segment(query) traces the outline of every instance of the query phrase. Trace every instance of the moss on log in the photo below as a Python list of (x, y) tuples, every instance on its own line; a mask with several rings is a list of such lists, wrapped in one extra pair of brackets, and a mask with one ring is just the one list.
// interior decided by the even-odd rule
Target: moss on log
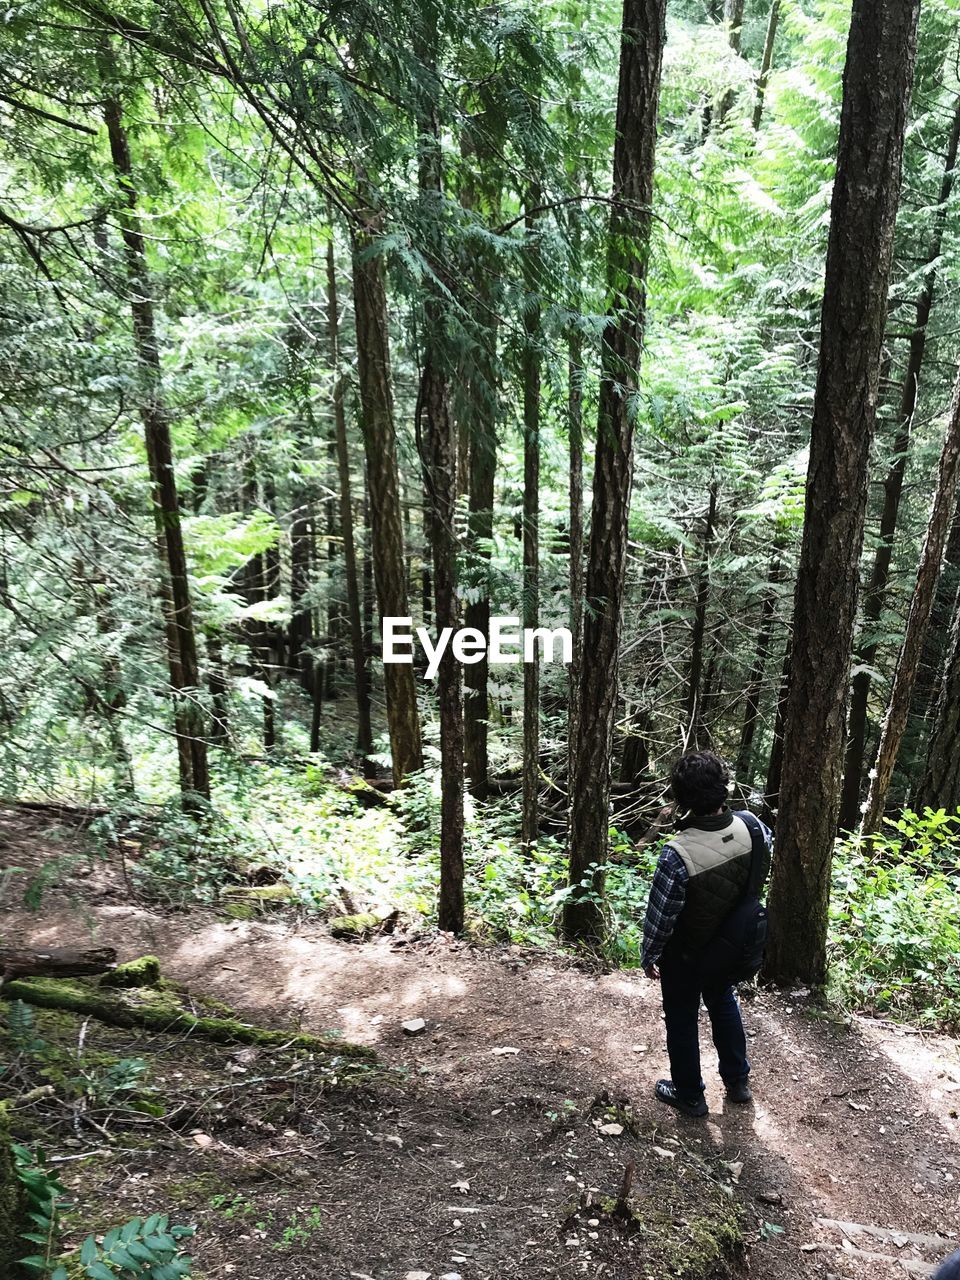
[(399, 916), (399, 910), (391, 909), (332, 918), (329, 923), (330, 933), (335, 938), (352, 941), (362, 941), (378, 930), (389, 931), (395, 924)]
[(101, 986), (120, 988), (160, 987), (162, 980), (160, 962), (156, 956), (144, 955), (133, 960), (119, 964), (101, 979)]
[(141, 989), (142, 999), (102, 990), (78, 981), (37, 978), (9, 981), (1, 992), (6, 999), (19, 999), (33, 1006), (95, 1017), (107, 1025), (128, 1028), (140, 1028), (159, 1033), (190, 1034), (221, 1044), (250, 1044), (262, 1046), (282, 1046), (310, 1051), (329, 1057), (343, 1057), (359, 1061), (374, 1061), (376, 1056), (371, 1049), (340, 1040), (305, 1034), (268, 1029), (247, 1024), (234, 1017), (201, 1017), (183, 1009), (172, 992)]
[(222, 891), (221, 900), (226, 914), (235, 919), (253, 919), (259, 911), (297, 904), (300, 900), (292, 886), (286, 883), (278, 883), (264, 886), (229, 886)]

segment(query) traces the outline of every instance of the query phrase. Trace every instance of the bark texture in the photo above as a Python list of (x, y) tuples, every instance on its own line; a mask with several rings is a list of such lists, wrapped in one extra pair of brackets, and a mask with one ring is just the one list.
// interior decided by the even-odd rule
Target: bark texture
[(591, 941), (603, 937), (602, 894), (607, 853), (611, 750), (617, 704), (620, 632), (626, 569), (634, 423), (634, 404), (646, 312), (646, 284), (651, 222), (644, 212), (652, 202), (666, 0), (624, 0), (613, 181), (607, 272), (609, 310), (601, 341), (601, 373), (590, 536), (585, 595), (589, 605), (584, 624), (583, 651), (591, 657), (583, 666), (578, 694), (579, 740), (570, 790), (569, 879), (572, 891), (564, 910), (564, 928), (568, 937)]
[(757, 81), (752, 123), (753, 130), (759, 131), (763, 115), (767, 87), (772, 66), (780, 14), (781, 0), (772, 0), (770, 9), (761, 65)]
[(862, 825), (865, 834), (875, 831), (882, 819), (886, 798), (907, 724), (913, 688), (922, 653), (923, 643), (932, 610), (944, 552), (953, 517), (960, 464), (960, 377), (958, 377), (943, 445), (934, 500), (922, 549), (906, 629), (893, 679)]
[[(528, 213), (526, 220), (527, 246), (527, 295), (524, 319), (525, 335), (523, 358), (524, 483), (523, 498), (523, 594), (522, 619), (524, 630), (539, 627), (539, 555), (541, 360), (540, 348), (539, 260), (535, 219)], [(523, 664), (524, 705), (523, 730), (522, 844), (526, 849), (537, 840), (539, 825), (540, 675), (538, 652), (532, 661)], [(535, 190), (528, 193), (527, 208), (535, 208), (540, 202), (540, 193)]]
[(928, 743), (925, 765), (913, 799), (913, 807), (920, 813), (927, 806), (935, 810), (943, 807), (948, 812), (956, 811), (960, 806), (960, 606), (955, 611), (948, 652), (939, 690), (937, 709)]
[[(391, 385), (387, 309), (382, 256), (374, 249), (375, 225), (355, 231), (352, 255), (357, 342), (357, 361), (370, 501), (369, 508), (372, 542), (370, 554), (381, 616), (409, 616), (392, 389)], [(413, 666), (404, 664), (385, 664), (384, 678), (394, 780), (399, 785), (407, 774), (422, 768), (421, 737)]]
[(903, 142), (915, 60), (919, 0), (854, 0), (845, 69), (837, 170), (834, 186), (806, 496), (806, 512), (795, 600), (793, 643), (778, 821), (778, 851), (770, 890), (770, 942), (765, 973), (775, 981), (822, 985), (826, 975), (827, 902), (844, 758), (847, 693), (866, 503), (869, 455), (874, 426), (894, 227), (900, 192)]
[[(140, 374), (140, 414), (143, 422), (159, 568), (159, 583), (173, 705), (181, 792), (188, 806), (194, 796), (209, 800), (210, 788), (204, 720), (199, 701), (200, 683), (195, 629), (172, 446), (170, 413), (164, 400), (159, 349), (153, 302), (153, 290), (139, 214), (139, 202), (128, 138), (119, 100), (111, 97), (104, 102), (103, 109), (113, 167), (124, 206), (119, 210), (136, 357)], [(113, 73), (111, 59), (104, 57), (102, 73), (108, 83)]]
[[(893, 448), (893, 461), (884, 479), (884, 494), (880, 525), (880, 539), (864, 601), (862, 628), (868, 636), (876, 630), (882, 614), (889, 583), (895, 535), (927, 341), (928, 326), (935, 296), (937, 268), (943, 244), (947, 207), (952, 191), (960, 141), (960, 102), (958, 98), (949, 139), (937, 209), (926, 257), (926, 272), (923, 286), (916, 302), (916, 322), (910, 337), (909, 351), (899, 407), (897, 436)], [(840, 820), (841, 829), (852, 830), (859, 824), (861, 787), (865, 770), (871, 673), (876, 662), (878, 646), (874, 640), (869, 640), (858, 652), (857, 664), (862, 668), (853, 679), (848, 729), (848, 742)]]
[(369, 682), (364, 647), (361, 608), (361, 589), (358, 570), (353, 517), (349, 450), (345, 409), (345, 384), (340, 374), (339, 309), (334, 243), (331, 233), (326, 256), (328, 320), (328, 330), (332, 367), (337, 378), (334, 393), (334, 414), (340, 521), (342, 535), (348, 611), (358, 724), (356, 744), (358, 753), (364, 758), (373, 751)]

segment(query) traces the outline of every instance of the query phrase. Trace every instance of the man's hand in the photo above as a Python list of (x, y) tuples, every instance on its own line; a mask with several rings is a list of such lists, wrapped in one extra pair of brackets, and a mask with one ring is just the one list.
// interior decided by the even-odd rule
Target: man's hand
[(660, 972), (658, 966), (655, 964), (651, 964), (644, 967), (644, 972), (647, 977), (652, 980), (658, 980), (660, 977)]

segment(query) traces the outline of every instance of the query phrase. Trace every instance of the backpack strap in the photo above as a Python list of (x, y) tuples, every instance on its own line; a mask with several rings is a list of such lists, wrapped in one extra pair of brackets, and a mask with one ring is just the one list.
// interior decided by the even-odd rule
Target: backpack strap
[(731, 812), (742, 820), (750, 833), (752, 843), (750, 868), (747, 885), (744, 892), (745, 897), (759, 897), (765, 881), (768, 869), (766, 856), (767, 852), (766, 842), (761, 825), (753, 813), (748, 810)]

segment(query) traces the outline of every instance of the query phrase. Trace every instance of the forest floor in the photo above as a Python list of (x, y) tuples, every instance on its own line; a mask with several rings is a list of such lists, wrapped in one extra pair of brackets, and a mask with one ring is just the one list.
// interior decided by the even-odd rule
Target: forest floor
[[(386, 1070), (358, 1083), (327, 1084), (308, 1098), (281, 1083), (296, 1072), (265, 1051), (207, 1051), (182, 1039), (160, 1053), (166, 1077), (207, 1071), (205, 1090), (229, 1097), (230, 1107), (203, 1114), (202, 1133), (170, 1125), (141, 1145), (84, 1132), (99, 1158), (81, 1160), (76, 1136), (61, 1171), (89, 1218), (158, 1210), (199, 1228), (192, 1250), (202, 1276), (260, 1280), (406, 1280), (609, 1277), (613, 1280), (679, 1274), (660, 1237), (615, 1226), (598, 1209), (571, 1216), (582, 1190), (615, 1197), (627, 1161), (637, 1158), (636, 1201), (693, 1255), (698, 1230), (722, 1222), (723, 1205), (738, 1206), (746, 1248), (735, 1267), (759, 1280), (925, 1275), (960, 1243), (960, 1044), (875, 1021), (824, 1016), (803, 994), (760, 991), (744, 1002), (756, 1101), (748, 1107), (725, 1104), (704, 1026), (709, 1118), (691, 1122), (662, 1107), (652, 1096), (654, 1080), (667, 1073), (658, 986), (636, 972), (592, 972), (562, 954), (474, 946), (433, 934), (382, 936), (361, 944), (335, 942), (319, 921), (293, 914), (230, 922), (208, 912), (170, 913), (133, 901), (117, 866), (83, 862), (45, 895), (39, 912), (24, 911), (17, 876), (2, 884), (5, 941), (113, 945), (124, 961), (146, 952), (160, 956), (165, 975), (231, 1005), (262, 1025), (336, 1031), (375, 1050)], [(51, 846), (49, 820), (0, 809), (0, 865), (29, 869), (64, 851), (63, 835)], [(134, 1033), (112, 1033), (117, 1053), (149, 1051)], [(400, 1023), (423, 1018), (427, 1029), (409, 1036)], [(272, 1090), (294, 1107), (264, 1109)]]

